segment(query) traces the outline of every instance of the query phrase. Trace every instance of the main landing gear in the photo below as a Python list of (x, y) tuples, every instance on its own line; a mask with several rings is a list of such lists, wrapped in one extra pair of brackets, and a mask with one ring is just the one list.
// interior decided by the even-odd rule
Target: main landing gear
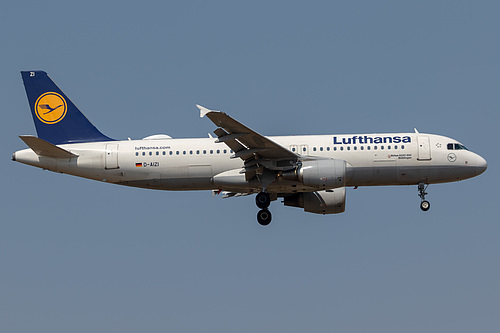
[(257, 194), (256, 199), (256, 205), (262, 209), (258, 212), (257, 217), (258, 222), (263, 226), (266, 226), (271, 222), (272, 218), (271, 212), (268, 210), (269, 204), (270, 206), (271, 200), (270, 195), (266, 192), (261, 192)]
[(420, 207), (422, 211), (427, 211), (430, 209), (430, 205), (429, 201), (425, 200), (425, 195), (429, 194), (426, 191), (426, 190), (429, 185), (430, 184), (420, 183), (418, 185), (419, 196), (421, 199)]

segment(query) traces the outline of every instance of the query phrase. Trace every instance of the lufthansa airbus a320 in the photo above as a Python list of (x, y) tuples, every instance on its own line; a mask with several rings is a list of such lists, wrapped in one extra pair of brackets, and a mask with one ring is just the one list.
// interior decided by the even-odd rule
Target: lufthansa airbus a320
[(208, 117), (218, 127), (214, 132), (217, 138), (174, 139), (167, 135), (153, 135), (140, 140), (114, 140), (101, 133), (43, 71), (23, 71), (21, 73), (38, 136), (19, 136), (30, 148), (15, 152), (12, 157), (14, 161), (57, 172), (122, 185), (162, 190), (210, 190), (225, 197), (255, 194), (256, 204), (259, 208), (257, 219), (262, 226), (271, 223), (270, 203), (282, 197), (284, 205), (302, 208), (307, 212), (319, 214), (334, 214), (345, 212), (346, 187), (394, 185), (416, 185), (421, 199), (420, 207), (424, 212), (430, 209), (430, 203), (425, 199), (427, 186), (433, 184), (459, 181), (480, 175), (488, 168), (486, 160), (457, 141), (445, 136), (415, 132), (411, 133), (289, 136), (263, 136), (222, 112), (198, 106), (201, 117)]

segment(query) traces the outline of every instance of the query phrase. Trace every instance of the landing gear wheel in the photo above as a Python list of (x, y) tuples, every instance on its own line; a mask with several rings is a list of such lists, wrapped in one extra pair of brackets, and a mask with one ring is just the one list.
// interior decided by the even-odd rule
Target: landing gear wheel
[(422, 211), (428, 211), (430, 209), (430, 205), (429, 201), (428, 201), (425, 200), (421, 202), (420, 207)]
[(271, 202), (271, 200), (269, 194), (265, 192), (261, 192), (256, 195), (256, 204), (259, 208), (263, 209), (268, 208)]
[(267, 209), (263, 209), (259, 211), (257, 215), (257, 219), (260, 225), (265, 226), (269, 225), (270, 221), (271, 223), (272, 217), (271, 212)]

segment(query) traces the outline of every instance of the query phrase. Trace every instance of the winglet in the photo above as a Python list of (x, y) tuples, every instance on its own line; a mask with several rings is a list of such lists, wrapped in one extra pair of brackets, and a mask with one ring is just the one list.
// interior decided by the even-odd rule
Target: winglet
[(71, 158), (79, 156), (74, 154), (69, 151), (52, 144), (44, 140), (34, 136), (25, 135), (27, 136), (19, 136), (37, 155), (42, 156), (56, 158)]
[(206, 115), (211, 112), (217, 112), (219, 111), (214, 111), (206, 108), (200, 105), (196, 105), (200, 111), (200, 118), (202, 118)]

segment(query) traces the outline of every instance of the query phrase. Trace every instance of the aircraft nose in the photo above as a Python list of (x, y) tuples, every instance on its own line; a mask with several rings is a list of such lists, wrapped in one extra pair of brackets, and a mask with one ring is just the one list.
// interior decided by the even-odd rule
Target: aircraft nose
[(477, 154), (476, 161), (476, 175), (479, 175), (483, 173), (487, 168), (487, 161), (482, 157), (478, 155)]

